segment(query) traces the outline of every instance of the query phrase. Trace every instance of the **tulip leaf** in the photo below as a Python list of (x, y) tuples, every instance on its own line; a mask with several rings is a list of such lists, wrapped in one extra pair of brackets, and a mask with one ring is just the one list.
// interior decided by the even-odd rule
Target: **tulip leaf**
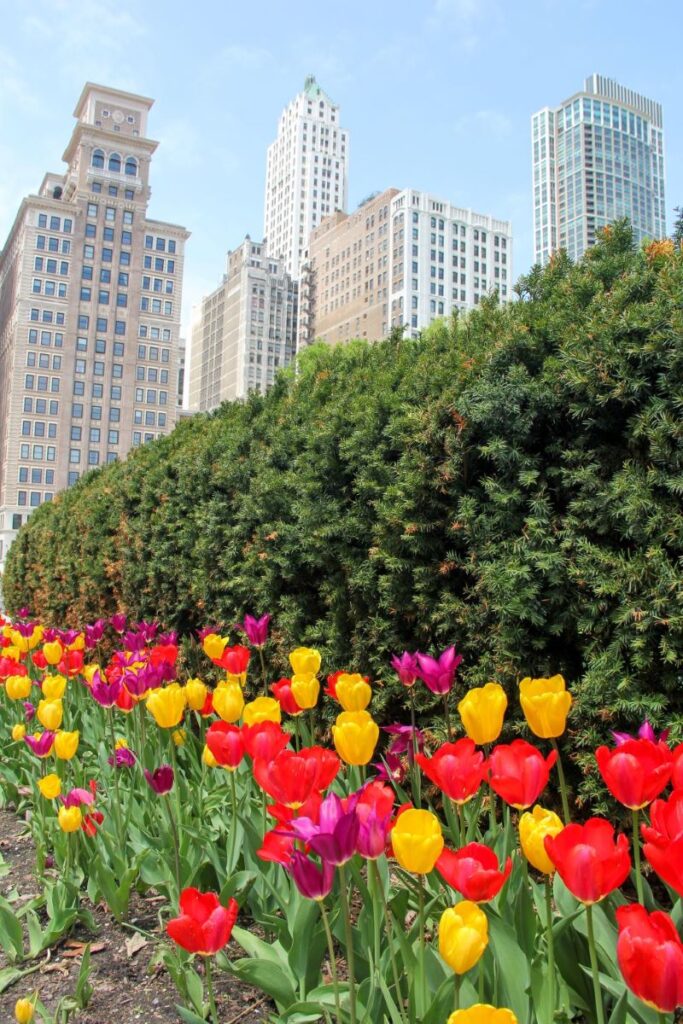
[(252, 933), (236, 925), (231, 933), (233, 937), (250, 957), (269, 962), (288, 971), (288, 966), (286, 953), (280, 943), (269, 944)]
[(204, 1016), (200, 1016), (188, 1009), (177, 1004), (176, 1004), (175, 1008), (181, 1020), (186, 1024), (205, 1024), (205, 1020)]
[(0, 944), (11, 961), (22, 959), (24, 954), (23, 941), (23, 932), (20, 922), (6, 899), (0, 896)]
[(499, 918), (492, 914), (489, 918), (489, 926), (490, 944), (494, 955), (500, 967), (501, 1003), (511, 1008), (519, 1020), (526, 1021), (528, 1016), (529, 1002), (527, 993), (530, 987), (529, 966), (527, 959), (520, 947), (513, 930)]
[(628, 995), (627, 991), (624, 991), (614, 1007), (610, 1016), (608, 1024), (626, 1024), (627, 1020), (628, 1002)]
[(282, 967), (272, 960), (266, 961), (259, 959), (241, 959), (230, 964), (230, 972), (241, 979), (259, 988), (270, 996), (276, 1003), (279, 1010), (285, 1010), (293, 1005), (298, 999), (291, 979)]

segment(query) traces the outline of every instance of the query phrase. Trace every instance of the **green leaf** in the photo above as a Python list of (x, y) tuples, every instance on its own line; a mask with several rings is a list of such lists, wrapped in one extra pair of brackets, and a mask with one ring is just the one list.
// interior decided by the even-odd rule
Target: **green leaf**
[(180, 1005), (176, 1004), (175, 1009), (181, 1020), (187, 1024), (205, 1024), (205, 1016), (200, 1016), (188, 1009)]
[(285, 1010), (296, 1002), (297, 998), (291, 979), (282, 967), (275, 960), (268, 961), (253, 959), (242, 959), (232, 962), (230, 970), (234, 975), (265, 992), (276, 1002), (279, 1010)]
[(514, 932), (499, 918), (491, 914), (489, 918), (490, 945), (500, 969), (500, 983), (502, 1004), (511, 1008), (519, 1020), (527, 1021), (529, 1009), (529, 1001), (527, 993), (530, 987), (529, 963), (518, 943)]

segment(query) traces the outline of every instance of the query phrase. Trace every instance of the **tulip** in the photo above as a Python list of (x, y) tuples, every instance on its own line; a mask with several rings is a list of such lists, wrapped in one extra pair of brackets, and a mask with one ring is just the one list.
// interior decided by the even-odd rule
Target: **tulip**
[(401, 683), (406, 687), (412, 687), (419, 676), (419, 667), (416, 654), (411, 654), (405, 651), (399, 656), (394, 654), (391, 659), (391, 664), (398, 676)]
[(288, 870), (299, 891), (305, 898), (319, 901), (324, 900), (331, 891), (334, 879), (334, 863), (324, 860), (320, 868), (300, 851), (294, 851), (288, 866)]
[(663, 790), (671, 777), (673, 769), (673, 756), (667, 745), (661, 741), (657, 743), (647, 739), (633, 739), (625, 742), (611, 750), (605, 746), (599, 747), (596, 752), (596, 759), (600, 772), (609, 791), (619, 802), (633, 810), (637, 810), (651, 803)]
[(158, 726), (162, 728), (175, 728), (183, 718), (186, 705), (186, 700), (183, 688), (177, 683), (172, 683), (164, 688), (160, 688), (150, 692), (147, 698), (147, 708), (153, 716)]
[(290, 653), (289, 659), (294, 675), (317, 675), (320, 669), (321, 663), (321, 656), (318, 650), (304, 647), (299, 647)]
[(675, 790), (683, 789), (683, 743), (680, 743), (674, 750), (672, 754), (673, 760), (672, 785)]
[(432, 870), (444, 846), (444, 842), (440, 824), (435, 815), (426, 810), (410, 809), (400, 814), (391, 832), (391, 842), (395, 858), (405, 870), (418, 874), (427, 874)]
[(57, 665), (63, 656), (63, 648), (58, 639), (52, 642), (45, 643), (43, 647), (43, 654), (48, 665)]
[(438, 932), (439, 952), (442, 958), (457, 975), (462, 975), (471, 969), (480, 959), (488, 943), (488, 927), (486, 915), (474, 902), (463, 900), (444, 911), (439, 921)]
[(534, 679), (527, 677), (520, 682), (520, 701), (528, 726), (537, 737), (545, 739), (557, 738), (565, 731), (567, 718), (572, 702), (572, 696), (566, 689), (564, 678), (559, 674), (552, 677)]
[(332, 728), (333, 742), (338, 755), (349, 765), (365, 765), (371, 760), (379, 737), (379, 728), (367, 711), (357, 711), (355, 712), (343, 712), (338, 715), (335, 724)]
[(16, 1001), (14, 1010), (15, 1020), (20, 1024), (31, 1024), (34, 1018), (34, 1002), (26, 998), (21, 998)]
[(54, 739), (54, 753), (58, 759), (67, 761), (72, 759), (78, 750), (80, 735), (79, 730), (71, 731), (72, 732), (60, 730), (56, 735)]
[(215, 633), (211, 633), (205, 635), (202, 641), (202, 647), (204, 651), (211, 660), (216, 660), (220, 659), (227, 644), (227, 639)]
[(64, 654), (58, 666), (60, 673), (69, 677), (73, 677), (79, 674), (82, 670), (84, 661), (82, 650), (74, 650), (68, 649)]
[(221, 721), (212, 723), (206, 734), (206, 743), (218, 764), (233, 770), (238, 766), (244, 755), (244, 743), (241, 730), (237, 726)]
[(264, 721), (251, 726), (243, 725), (242, 732), (246, 752), (254, 760), (258, 759), (269, 763), (283, 750), (288, 746), (290, 735), (282, 729), (279, 723)]
[(526, 812), (519, 818), (519, 825), (520, 845), (525, 856), (535, 869), (547, 875), (554, 873), (555, 867), (545, 849), (545, 835), (556, 836), (564, 829), (564, 824), (557, 814), (536, 804), (532, 812)]
[(61, 780), (57, 774), (52, 773), (44, 776), (38, 780), (38, 787), (42, 796), (46, 799), (51, 800), (57, 798), (61, 793)]
[(37, 717), (40, 723), (45, 729), (55, 732), (59, 729), (62, 723), (63, 715), (63, 708), (61, 700), (41, 700), (38, 705), (37, 712)]
[(151, 772), (144, 768), (144, 775), (149, 785), (157, 795), (164, 795), (172, 789), (174, 782), (174, 775), (173, 768), (167, 764), (163, 764)]
[(24, 701), (23, 704), (26, 721), (29, 722), (35, 717), (35, 708), (33, 704), (28, 701)]
[(206, 700), (208, 691), (206, 686), (199, 678), (194, 678), (187, 681), (185, 688), (185, 696), (187, 704), (192, 711), (201, 712)]
[(261, 647), (266, 643), (268, 636), (268, 628), (271, 616), (267, 613), (258, 618), (246, 613), (243, 621), (242, 628), (252, 646)]
[(48, 700), (58, 700), (63, 697), (66, 687), (66, 680), (62, 675), (48, 675), (42, 680), (41, 688), (44, 698)]
[(179, 904), (182, 915), (167, 922), (166, 930), (171, 939), (188, 952), (208, 956), (216, 953), (228, 943), (238, 914), (238, 903), (231, 897), (226, 908), (221, 905), (217, 895), (212, 892), (202, 893), (194, 888), (186, 888), (180, 895)]
[(225, 669), (228, 674), (237, 678), (240, 682), (244, 683), (250, 657), (250, 653), (248, 648), (242, 645), (233, 645), (225, 648), (220, 659), (214, 659), (214, 663)]
[(320, 689), (320, 684), (318, 679), (312, 674), (300, 675), (295, 674), (292, 678), (291, 683), (291, 691), (297, 705), (300, 710), (309, 710), (315, 707), (318, 700)]
[(186, 741), (186, 731), (183, 727), (179, 729), (175, 729), (171, 734), (171, 738), (173, 742), (175, 747), (181, 747), (185, 745)]
[(28, 676), (22, 675), (13, 675), (6, 678), (5, 690), (8, 697), (13, 700), (24, 700), (29, 696), (32, 686), (32, 681)]
[(109, 708), (116, 704), (121, 692), (123, 684), (120, 677), (109, 679), (100, 672), (95, 672), (92, 677), (91, 684), (91, 694), (100, 706)]
[(372, 689), (360, 674), (340, 674), (335, 685), (336, 697), (345, 712), (364, 711), (372, 699)]
[(219, 767), (218, 762), (209, 748), (208, 745), (205, 744), (203, 748), (202, 755), (202, 763), (211, 768), (215, 768)]
[(664, 729), (657, 735), (654, 729), (646, 718), (639, 728), (636, 737), (628, 733), (612, 730), (612, 735), (617, 746), (621, 745), (631, 739), (637, 738), (650, 740), (654, 742), (662, 741), (666, 742), (670, 729)]
[(55, 734), (50, 731), (46, 731), (41, 734), (37, 732), (32, 736), (24, 735), (24, 741), (31, 750), (37, 757), (42, 758), (47, 757), (53, 748), (54, 743), (56, 751), (56, 739)]
[(117, 613), (111, 616), (110, 621), (112, 627), (116, 632), (121, 633), (125, 631), (127, 623), (127, 616), (122, 613)]
[(281, 709), (279, 703), (274, 698), (268, 697), (259, 697), (244, 706), (243, 715), (243, 720), (245, 725), (249, 726), (268, 721), (280, 724), (281, 718)]
[(683, 898), (683, 791), (675, 789), (667, 801), (655, 800), (650, 811), (651, 826), (641, 825), (642, 836), (646, 841), (643, 849), (647, 860), (663, 881), (674, 889)]
[(76, 832), (81, 828), (82, 822), (82, 813), (79, 806), (73, 806), (69, 807), (63, 806), (59, 809), (58, 816), (58, 823), (62, 831), (69, 833)]
[(617, 907), (616, 915), (619, 932), (617, 943), (617, 960), (626, 984), (637, 997), (663, 1014), (670, 1013), (683, 1004), (683, 945), (675, 925), (669, 915), (661, 911), (649, 912), (639, 904)]
[(294, 809), (300, 808), (313, 792), (318, 792), (330, 784), (339, 765), (336, 757), (334, 765), (315, 748), (303, 748), (298, 753), (291, 750), (282, 750), (270, 762), (256, 757), (253, 764), (254, 777), (259, 786), (279, 803)]
[(245, 704), (242, 689), (237, 682), (220, 683), (214, 691), (212, 697), (213, 709), (224, 722), (235, 723), (242, 715)]
[(391, 812), (384, 815), (380, 813), (373, 807), (361, 809), (357, 803), (355, 812), (359, 822), (357, 841), (357, 851), (365, 860), (376, 860), (386, 852), (387, 843), (392, 822)]
[(125, 747), (120, 747), (115, 750), (115, 755), (108, 757), (108, 763), (113, 766), (117, 767), (131, 767), (135, 765), (136, 761), (136, 757), (133, 751)]
[(476, 750), (474, 742), (469, 738), (463, 738), (453, 743), (444, 743), (431, 758), (419, 753), (416, 756), (416, 760), (425, 774), (445, 795), (458, 804), (465, 804), (476, 794), (482, 781), (486, 776), (486, 766), (483, 752)]
[(282, 678), (270, 686), (271, 692), (280, 705), (282, 711), (291, 716), (297, 716), (302, 713), (302, 709), (298, 704), (292, 691), (292, 680), (287, 678)]
[(360, 822), (353, 808), (345, 810), (341, 800), (336, 794), (329, 794), (322, 802), (319, 811), (319, 819), (316, 823), (312, 819), (300, 816), (289, 823), (294, 835), (306, 842), (310, 849), (324, 861), (337, 866), (343, 865), (355, 855)]
[(540, 751), (524, 740), (514, 740), (510, 745), (499, 745), (494, 748), (488, 760), (490, 787), (505, 801), (518, 809), (525, 809), (535, 802), (547, 784), (550, 770), (557, 759), (557, 753), (553, 749), (545, 759)]
[(448, 647), (437, 659), (422, 653), (416, 653), (419, 676), (433, 693), (443, 695), (451, 691), (457, 670), (463, 659), (461, 655), (456, 655), (455, 646)]
[(609, 821), (599, 818), (591, 818), (584, 824), (570, 824), (555, 836), (547, 835), (544, 840), (545, 850), (565, 885), (579, 901), (589, 905), (598, 902), (620, 886), (628, 876), (631, 866), (628, 840), (624, 834), (619, 834), (614, 840), (614, 827)]
[(458, 704), (458, 710), (467, 736), (477, 745), (489, 744), (497, 740), (502, 729), (504, 716), (508, 702), (504, 689), (498, 683), (490, 682), (483, 687), (470, 689)]
[(436, 862), (436, 869), (449, 886), (457, 891), (468, 900), (476, 903), (487, 902), (497, 896), (512, 871), (512, 861), (509, 856), (502, 871), (499, 870), (498, 859), (494, 851), (481, 843), (473, 842), (456, 851), (444, 849)]
[(518, 1024), (518, 1019), (512, 1011), (506, 1008), (496, 1008), (488, 1004), (478, 1003), (466, 1009), (460, 1009), (451, 1014), (446, 1024)]
[(22, 723), (18, 723), (13, 726), (11, 734), (12, 740), (16, 742), (21, 740), (25, 737), (26, 733), (26, 726)]
[(294, 836), (282, 833), (279, 829), (273, 829), (265, 833), (261, 847), (256, 851), (256, 855), (265, 862), (276, 862), (287, 868), (290, 864), (295, 847), (295, 841)]

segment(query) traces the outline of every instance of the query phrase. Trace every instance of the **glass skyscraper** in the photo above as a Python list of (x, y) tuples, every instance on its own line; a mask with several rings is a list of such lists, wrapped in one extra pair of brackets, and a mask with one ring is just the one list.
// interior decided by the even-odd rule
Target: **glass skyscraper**
[(547, 263), (553, 251), (562, 248), (575, 260), (595, 243), (597, 230), (624, 216), (630, 220), (637, 240), (662, 238), (666, 233), (664, 148), (661, 105), (636, 93), (601, 75), (594, 74), (585, 80), (584, 89), (555, 108), (547, 107), (532, 115), (532, 146), (534, 205), (534, 262)]

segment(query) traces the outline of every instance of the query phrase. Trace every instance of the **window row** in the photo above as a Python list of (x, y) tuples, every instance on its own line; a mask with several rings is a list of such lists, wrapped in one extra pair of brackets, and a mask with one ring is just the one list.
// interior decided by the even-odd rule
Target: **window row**
[(124, 173), (129, 176), (137, 177), (138, 169), (138, 160), (134, 157), (128, 156), (123, 159), (120, 154), (115, 152), (106, 157), (104, 151), (98, 148), (93, 150), (91, 160), (91, 167), (104, 169), (106, 163), (107, 170), (114, 173)]
[(159, 252), (168, 252), (170, 255), (176, 253), (176, 241), (173, 239), (166, 239), (159, 236), (145, 235), (145, 248), (150, 249), (154, 249)]
[(27, 437), (27, 436), (56, 438), (57, 434), (57, 423), (46, 423), (42, 421), (22, 420), (21, 431), (22, 436)]
[[(26, 355), (26, 367), (37, 367), (48, 369), (50, 368), (50, 355), (47, 353), (37, 353), (34, 351), (28, 351)], [(62, 357), (56, 354), (52, 356), (52, 370), (60, 370)]]
[(67, 276), (69, 272), (69, 261), (60, 261), (59, 265), (57, 260), (49, 258), (45, 259), (40, 256), (36, 256), (34, 260), (34, 271), (41, 272), (45, 272), (49, 274), (60, 274), (60, 276)]
[(145, 275), (142, 279), (142, 284), (143, 290), (159, 293), (173, 294), (174, 286), (173, 281), (169, 280), (164, 281), (162, 278), (152, 278)]
[(20, 446), (20, 458), (25, 461), (31, 459), (39, 461), (45, 460), (53, 463), (56, 459), (56, 446), (45, 446), (41, 444), (37, 444), (31, 445), (23, 442)]
[[(139, 337), (144, 338), (150, 337), (153, 340), (157, 340), (170, 341), (171, 332), (169, 328), (148, 327), (148, 325), (141, 324), (139, 327)], [(162, 350), (162, 361), (168, 362), (169, 350)], [(150, 358), (158, 358), (155, 356), (150, 356)]]
[(165, 428), (167, 421), (166, 413), (160, 412), (158, 414), (153, 411), (136, 410), (134, 412), (134, 422), (137, 426), (143, 424), (147, 426), (152, 426), (157, 425)]
[[(85, 229), (85, 238), (93, 239), (97, 237), (97, 225), (91, 222), (86, 222)], [(104, 226), (102, 233), (102, 237), (104, 242), (115, 242), (115, 232), (114, 228)], [(125, 230), (121, 230), (121, 245), (126, 246), (132, 246), (132, 232)]]
[[(91, 281), (94, 279), (94, 267), (85, 263), (82, 267), (82, 280)], [(108, 268), (100, 268), (99, 279), (101, 283), (111, 283), (112, 277), (112, 271)], [(117, 282), (120, 287), (128, 287), (129, 281), (129, 276), (128, 272), (119, 271)]]
[[(104, 206), (105, 216), (105, 221), (111, 223), (116, 222), (117, 207)], [(99, 211), (99, 204), (91, 202), (87, 204), (87, 214), (88, 218), (97, 219)], [(134, 216), (133, 211), (129, 210), (122, 210), (122, 220), (124, 225), (132, 225)]]
[(48, 391), (48, 379), (49, 381), (49, 391), (57, 394), (60, 390), (60, 378), (56, 377), (49, 378), (46, 376), (38, 376), (36, 377), (32, 374), (25, 374), (25, 389), (28, 390)]
[(62, 282), (58, 282), (48, 279), (43, 280), (39, 278), (34, 278), (32, 284), (32, 290), (33, 294), (43, 294), (49, 297), (67, 298), (67, 285)]
[[(72, 405), (71, 416), (72, 420), (84, 419), (84, 405), (75, 401)], [(90, 419), (94, 421), (101, 421), (103, 417), (102, 414), (102, 406), (98, 405), (92, 405), (90, 409)], [(114, 423), (121, 423), (121, 410), (117, 407), (111, 407), (109, 411), (109, 422)]]
[[(88, 436), (90, 443), (101, 443), (102, 429), (98, 427), (89, 427)], [(111, 445), (119, 445), (120, 433), (118, 429), (109, 429), (107, 432), (107, 443)], [(81, 441), (83, 437), (83, 432), (85, 428), (77, 425), (72, 425), (70, 435), (71, 441)]]
[(143, 258), (143, 263), (144, 269), (152, 269), (158, 272), (165, 272), (169, 274), (174, 274), (175, 270), (175, 260), (170, 259), (166, 260), (161, 257), (153, 257), (146, 253)]
[[(89, 302), (95, 299), (99, 305), (109, 305), (110, 301), (110, 291), (103, 289), (98, 289), (95, 297), (90, 286), (81, 286), (79, 297), (81, 302)], [(115, 303), (118, 308), (127, 308), (128, 302), (128, 298), (127, 293), (116, 293), (115, 299)]]
[(143, 296), (140, 301), (140, 310), (143, 312), (150, 312), (154, 314), (162, 314), (167, 316), (171, 316), (173, 312), (173, 305), (172, 301), (163, 301), (159, 299), (153, 299)]
[[(53, 492), (45, 492), (43, 497), (40, 492), (34, 491), (30, 491), (28, 497), (29, 497), (28, 504), (32, 507), (38, 507), (42, 502), (51, 500), (53, 496)], [(27, 493), (24, 489), (17, 492), (17, 506), (27, 506)]]
[(146, 390), (138, 386), (135, 390), (135, 402), (145, 402), (148, 404), (157, 404), (157, 394), (158, 396), (158, 403), (161, 405), (167, 405), (168, 392), (163, 390), (158, 391), (155, 389), (148, 389)]
[(73, 222), (71, 218), (64, 218), (62, 223), (62, 219), (58, 216), (50, 216), (49, 219), (47, 214), (42, 213), (38, 215), (38, 228), (45, 229), (49, 227), (49, 231), (62, 231), (68, 234), (72, 232)]
[[(102, 182), (96, 181), (91, 182), (91, 192), (97, 194), (102, 194)], [(107, 194), (113, 197), (117, 197), (119, 192), (119, 186), (109, 184), (107, 187)], [(127, 188), (124, 191), (124, 198), (127, 200), (135, 200), (135, 190)]]
[[(88, 349), (88, 338), (79, 336), (76, 340), (76, 351), (85, 353)], [(95, 341), (95, 354), (102, 354), (106, 353), (107, 347), (107, 343), (105, 339), (97, 338)], [(113, 355), (116, 357), (123, 357), (125, 350), (125, 343), (115, 341), (113, 344)]]
[[(52, 344), (53, 332), (44, 330), (40, 332), (40, 345), (44, 347), (48, 347)], [(38, 335), (39, 333), (37, 329), (31, 328), (28, 333), (28, 343), (33, 345), (38, 343)], [(60, 332), (54, 332), (54, 347), (59, 348), (63, 347), (64, 334)]]
[[(97, 317), (95, 321), (96, 330), (98, 334), (106, 333), (108, 329), (108, 318), (104, 317)], [(88, 331), (90, 324), (90, 316), (86, 314), (79, 314), (78, 319), (78, 327), (79, 331)], [(125, 335), (126, 327), (125, 321), (116, 320), (114, 324), (114, 333), (117, 335)]]
[(36, 322), (40, 320), (44, 323), (50, 323), (54, 322), (58, 325), (63, 325), (65, 321), (65, 316), (64, 312), (58, 312), (48, 309), (41, 310), (33, 307), (30, 312), (30, 320)]
[(24, 466), (18, 468), (18, 482), (22, 483), (43, 484), (50, 485), (54, 484), (54, 469), (44, 469), (37, 467), (30, 467)]
[(71, 243), (69, 239), (60, 239), (54, 236), (46, 236), (39, 233), (36, 237), (36, 249), (56, 253), (60, 252), (64, 255), (70, 254)]
[(34, 399), (28, 396), (23, 398), (23, 409), (24, 413), (35, 413), (39, 415), (49, 414), (51, 416), (57, 416), (59, 409), (59, 400)]
[[(108, 247), (103, 247), (100, 256), (102, 262), (113, 263), (113, 249)], [(130, 266), (131, 262), (131, 253), (122, 249), (119, 254), (119, 264), (122, 266)], [(83, 253), (85, 259), (95, 259), (95, 246), (85, 243)]]

